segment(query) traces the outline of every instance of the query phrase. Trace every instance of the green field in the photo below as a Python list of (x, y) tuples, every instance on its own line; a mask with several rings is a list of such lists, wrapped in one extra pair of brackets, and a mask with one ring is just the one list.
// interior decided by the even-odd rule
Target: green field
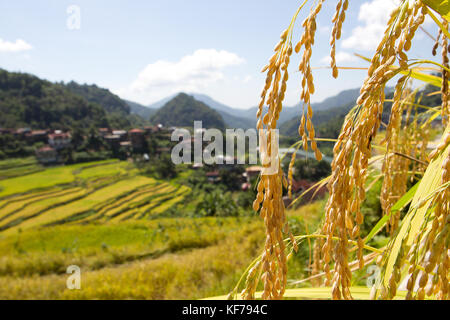
[[(254, 217), (217, 218), (213, 217), (195, 218), (182, 216), (188, 202), (193, 201), (191, 188), (172, 181), (164, 181), (140, 175), (133, 165), (124, 161), (104, 161), (43, 169), (31, 160), (0, 162), (0, 172), (14, 171), (14, 176), (0, 180), (0, 299), (172, 299), (202, 298), (207, 296), (226, 294), (238, 279), (248, 263), (260, 252), (264, 229), (261, 221)], [(74, 263), (82, 269), (82, 290), (68, 290), (65, 285), (67, 277), (66, 268)], [(32, 166), (35, 170), (19, 170)], [(171, 217), (172, 212), (177, 212), (176, 217)]]

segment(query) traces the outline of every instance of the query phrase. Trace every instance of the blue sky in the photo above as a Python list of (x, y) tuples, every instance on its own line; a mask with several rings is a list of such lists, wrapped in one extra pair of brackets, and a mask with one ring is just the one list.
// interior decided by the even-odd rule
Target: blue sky
[[(204, 93), (221, 102), (237, 108), (248, 108), (257, 104), (264, 77), (259, 71), (269, 58), (281, 32), (285, 29), (301, 1), (295, 0), (168, 0), (164, 1), (124, 0), (42, 0), (38, 1), (16, 0), (0, 2), (0, 67), (10, 71), (28, 72), (52, 81), (67, 81), (74, 80), (81, 83), (93, 83), (107, 88), (125, 98), (145, 104), (149, 104), (179, 91)], [(342, 37), (337, 49), (339, 66), (365, 66), (364, 62), (357, 60), (352, 54), (357, 52), (370, 57), (386, 16), (396, 0), (350, 1)], [(360, 86), (365, 76), (365, 71), (341, 71), (339, 80), (333, 80), (328, 69), (318, 69), (313, 72), (316, 80), (316, 93), (312, 101), (320, 101), (343, 90)], [(329, 0), (319, 16), (316, 44), (313, 49), (312, 66), (317, 67), (328, 66), (326, 59), (329, 52), (330, 21), (337, 0)], [(291, 74), (285, 104), (292, 105), (298, 102), (300, 74), (294, 72), (300, 59), (298, 55), (291, 59)], [(429, 58), (433, 42), (419, 30), (416, 44), (410, 57)], [(70, 29), (67, 22), (75, 22), (77, 11), (68, 12), (68, 8), (73, 5), (80, 10), (80, 28)], [(300, 25), (309, 9), (309, 5), (297, 21), (295, 40), (300, 38)], [(434, 35), (436, 31), (429, 22), (423, 26)]]

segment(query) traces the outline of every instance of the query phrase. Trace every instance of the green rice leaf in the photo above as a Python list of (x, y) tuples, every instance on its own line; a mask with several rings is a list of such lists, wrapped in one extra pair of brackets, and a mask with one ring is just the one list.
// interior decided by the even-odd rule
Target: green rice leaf
[(448, 0), (423, 0), (423, 4), (424, 3), (438, 13), (447, 20), (450, 21), (450, 1)]
[[(442, 79), (436, 76), (427, 74), (420, 72), (414, 70), (414, 69), (411, 69), (407, 70), (401, 70), (399, 73), (406, 75), (408, 75), (413, 78), (440, 88), (442, 85)], [(358, 54), (354, 55), (366, 61), (371, 62), (371, 59), (368, 58)], [(399, 67), (395, 66), (391, 66), (391, 70), (395, 70), (394, 71), (399, 69)]]
[(397, 201), (391, 209), (391, 210), (390, 214), (383, 216), (378, 222), (372, 229), (365, 239), (365, 243), (368, 243), (383, 227), (389, 220), (391, 215), (396, 212), (402, 209), (408, 204), (411, 202), (419, 186), (420, 182), (420, 181), (414, 185), (410, 190)]
[[(387, 286), (404, 239), (406, 239), (406, 245), (410, 246), (420, 231), (425, 219), (426, 213), (433, 204), (433, 200), (432, 197), (420, 206), (416, 205), (421, 203), (430, 192), (440, 187), (440, 182), (442, 174), (442, 164), (447, 154), (450, 150), (450, 144), (443, 152), (430, 163), (422, 179), (418, 184), (417, 190), (411, 203), (411, 207), (402, 222), (398, 233), (394, 239), (387, 259), (386, 269), (383, 281), (385, 286)], [(450, 130), (450, 127), (448, 127), (443, 135), (444, 138)]]

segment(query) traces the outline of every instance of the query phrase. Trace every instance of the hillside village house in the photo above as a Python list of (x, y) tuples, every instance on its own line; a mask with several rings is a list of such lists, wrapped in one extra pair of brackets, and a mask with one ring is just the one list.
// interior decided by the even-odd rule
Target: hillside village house
[(48, 142), (51, 147), (57, 150), (60, 149), (64, 148), (70, 145), (71, 141), (71, 134), (68, 132), (62, 132), (61, 130), (57, 130), (53, 133), (48, 135)]
[(206, 175), (207, 178), (210, 183), (214, 183), (219, 181), (220, 179), (220, 175), (218, 171), (214, 171), (210, 172), (207, 172)]
[(42, 164), (50, 164), (57, 163), (58, 161), (58, 156), (57, 151), (53, 148), (49, 146), (45, 146), (35, 151), (37, 152), (36, 153), (36, 157), (38, 161)]
[(242, 175), (246, 182), (244, 182), (241, 186), (241, 190), (244, 191), (248, 191), (251, 187), (251, 179), (255, 177), (259, 176), (263, 168), (264, 167), (258, 166), (251, 166), (247, 168), (246, 168), (244, 173)]
[(98, 131), (101, 137), (105, 137), (106, 135), (110, 134), (110, 129), (108, 128), (99, 128)]
[(32, 131), (26, 134), (25, 137), (27, 141), (31, 143), (42, 142), (46, 142), (48, 138), (47, 139), (48, 131), (46, 130), (32, 130)]
[(146, 134), (154, 134), (160, 132), (162, 129), (162, 127), (156, 126), (146, 126), (142, 129), (144, 130)]
[(22, 136), (22, 137), (31, 132), (31, 129), (29, 128), (20, 128), (14, 131), (14, 135), (18, 136)]
[(1, 128), (0, 129), (0, 133), (1, 135), (12, 134), (14, 130), (13, 129)]
[(126, 141), (127, 139), (127, 131), (123, 130), (113, 130), (112, 133), (112, 135), (117, 136), (119, 137), (120, 141)]
[(110, 148), (117, 150), (120, 146), (120, 142), (122, 142), (124, 141), (121, 141), (121, 137), (118, 135), (110, 134), (105, 136), (104, 137), (105, 141), (112, 147)]
[(138, 129), (135, 128), (135, 129), (130, 130), (128, 133), (131, 143), (132, 146), (134, 150), (142, 150), (144, 146), (145, 142), (145, 135), (144, 137), (145, 132), (144, 130)]
[(131, 155), (130, 154), (132, 150), (132, 145), (130, 141), (121, 141), (120, 144), (120, 149), (126, 153), (127, 155), (127, 157)]
[(263, 168), (264, 167), (258, 166), (251, 166), (247, 168), (243, 174), (243, 177), (246, 178), (248, 184), (249, 183), (250, 183), (252, 178), (255, 177), (259, 176)]
[(143, 129), (145, 132), (145, 134), (151, 134), (155, 132), (156, 132), (156, 131), (155, 127), (151, 126), (144, 126)]

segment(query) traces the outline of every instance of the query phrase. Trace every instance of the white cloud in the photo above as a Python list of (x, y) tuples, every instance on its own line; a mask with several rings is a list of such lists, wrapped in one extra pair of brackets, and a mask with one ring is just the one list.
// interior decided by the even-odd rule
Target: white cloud
[[(336, 62), (338, 65), (342, 63), (351, 62), (352, 62), (356, 61), (356, 57), (352, 54), (342, 51), (338, 52), (335, 54)], [(328, 66), (331, 62), (331, 58), (330, 56), (326, 56), (321, 59), (321, 62), (327, 64)]]
[(351, 36), (343, 40), (342, 47), (347, 48), (351, 48), (361, 50), (375, 50), (383, 35), (391, 12), (398, 6), (399, 0), (373, 0), (368, 2), (363, 3), (360, 8), (358, 17), (358, 21), (361, 21), (363, 25), (358, 26), (352, 30)]
[(18, 39), (14, 42), (6, 41), (0, 38), (0, 52), (16, 52), (27, 51), (32, 49), (32, 46), (23, 40), (22, 39)]
[(244, 60), (234, 53), (223, 50), (219, 51), (214, 49), (198, 49), (193, 54), (182, 57), (179, 61), (174, 62), (163, 60), (157, 61), (148, 65), (139, 73), (137, 77), (128, 87), (116, 90), (117, 94), (123, 97), (144, 103), (148, 103), (166, 96), (180, 91), (193, 92), (198, 92), (209, 85), (225, 78), (223, 71), (226, 67), (242, 64)]

